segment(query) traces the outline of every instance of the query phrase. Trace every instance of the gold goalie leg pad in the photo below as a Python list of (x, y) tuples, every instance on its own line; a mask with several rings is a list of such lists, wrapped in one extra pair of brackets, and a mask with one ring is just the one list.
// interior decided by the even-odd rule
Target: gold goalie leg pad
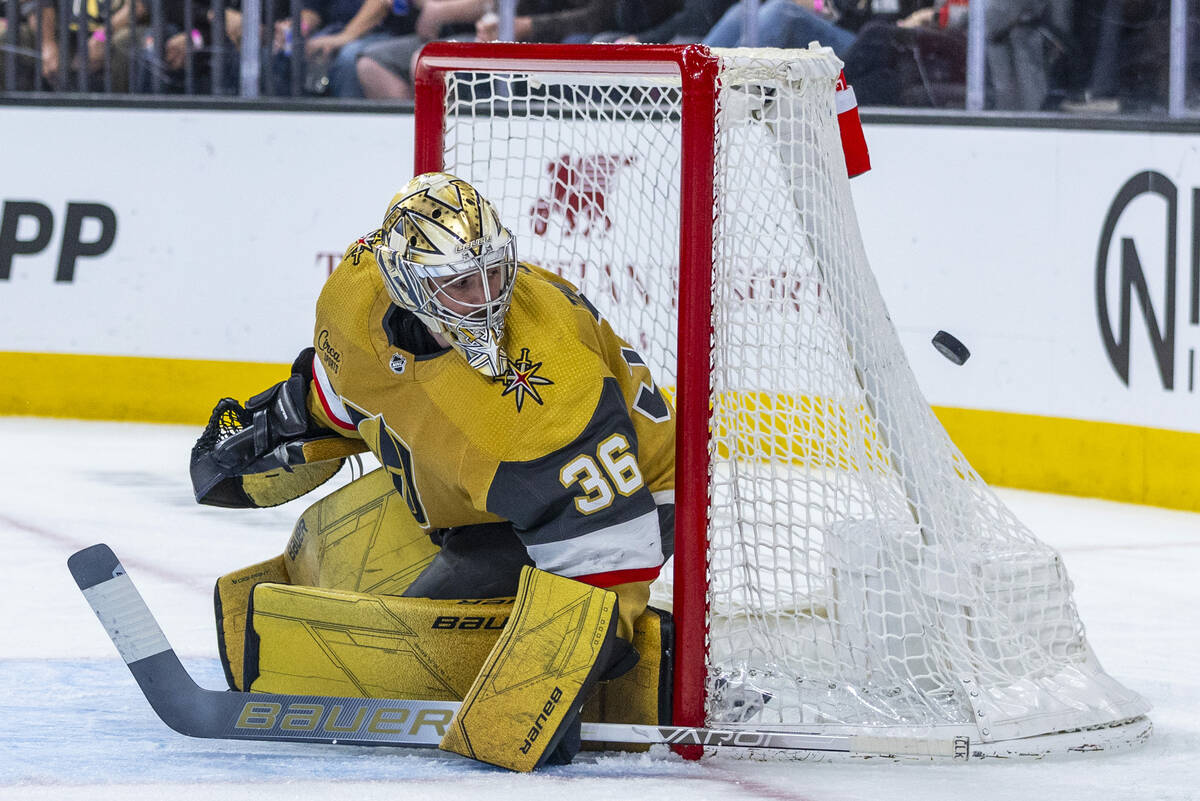
[(400, 595), (431, 562), (439, 549), (414, 519), (405, 499), (397, 493), (388, 470), (380, 468), (351, 482), (307, 508), (296, 523), (286, 550), (285, 563), (293, 584), (386, 595)]
[(505, 626), (512, 609), (512, 599), (466, 600), (437, 600), (368, 594), (308, 587), (261, 584), (254, 589), (249, 613), (245, 665), (246, 682), (250, 691), (338, 696), (462, 700)]
[(266, 582), (283, 584), (290, 583), (283, 555), (230, 573), (219, 578), (216, 582), (214, 590), (214, 602), (219, 654), (229, 687), (234, 690), (243, 690), (243, 670), (245, 633), (248, 608), (252, 591), (256, 585)]
[[(581, 718), (587, 722), (657, 725), (669, 725), (671, 721), (671, 701), (673, 662), (671, 656), (674, 634), (671, 614), (649, 606), (635, 621), (633, 644), (640, 658), (634, 668), (615, 679), (600, 682), (585, 704)], [(585, 750), (647, 751), (651, 746), (614, 743), (589, 742), (582, 745)]]
[(516, 771), (528, 772), (541, 765), (567, 731), (565, 725), (576, 718), (587, 694), (606, 666), (615, 636), (617, 617), (617, 594), (526, 566), (523, 570), (512, 617), (483, 666), (439, 747), (443, 749)]

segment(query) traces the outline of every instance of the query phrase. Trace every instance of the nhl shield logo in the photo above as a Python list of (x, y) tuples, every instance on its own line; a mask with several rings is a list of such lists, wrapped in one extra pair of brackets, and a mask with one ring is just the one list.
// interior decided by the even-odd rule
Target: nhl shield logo
[(408, 359), (404, 354), (396, 353), (391, 356), (389, 364), (390, 369), (397, 375), (404, 373), (407, 366)]

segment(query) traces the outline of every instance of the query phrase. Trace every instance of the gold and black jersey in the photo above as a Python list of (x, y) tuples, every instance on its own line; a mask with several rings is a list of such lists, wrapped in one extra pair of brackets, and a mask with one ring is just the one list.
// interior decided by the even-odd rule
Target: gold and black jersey
[(347, 436), (363, 438), (388, 471), (417, 524), (427, 530), (509, 520), (538, 568), (601, 586), (652, 580), (673, 549), (674, 411), (656, 386), (644, 361), (567, 281), (526, 263), (519, 266), (504, 340), (510, 363), (507, 373), (494, 381), (471, 367), (458, 352), (448, 348), (420, 354), (402, 348), (390, 334), (401, 311), (392, 305), (368, 245), (375, 234), (352, 246), (323, 289), (316, 310), (314, 376), (309, 405), (315, 420)]

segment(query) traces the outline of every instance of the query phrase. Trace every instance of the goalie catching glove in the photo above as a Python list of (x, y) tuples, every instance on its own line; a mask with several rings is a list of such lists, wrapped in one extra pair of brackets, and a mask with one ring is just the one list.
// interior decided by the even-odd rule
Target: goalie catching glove
[(307, 395), (312, 376), (313, 348), (307, 348), (295, 361), (288, 379), (251, 398), (244, 407), (232, 398), (222, 399), (216, 406), (204, 431), (191, 451), (190, 470), (196, 501), (203, 504), (234, 508), (275, 506), (302, 496), (331, 478), (341, 467), (346, 457), (367, 450), (363, 441), (344, 438), (312, 423), (307, 412)]

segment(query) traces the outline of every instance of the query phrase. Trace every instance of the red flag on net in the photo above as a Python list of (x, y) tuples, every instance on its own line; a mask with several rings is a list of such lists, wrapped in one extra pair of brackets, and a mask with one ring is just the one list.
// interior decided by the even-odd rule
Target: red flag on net
[(858, 106), (853, 89), (846, 82), (844, 73), (840, 73), (836, 84), (835, 99), (842, 146), (849, 177), (853, 178), (870, 170), (870, 159), (859, 115)]

